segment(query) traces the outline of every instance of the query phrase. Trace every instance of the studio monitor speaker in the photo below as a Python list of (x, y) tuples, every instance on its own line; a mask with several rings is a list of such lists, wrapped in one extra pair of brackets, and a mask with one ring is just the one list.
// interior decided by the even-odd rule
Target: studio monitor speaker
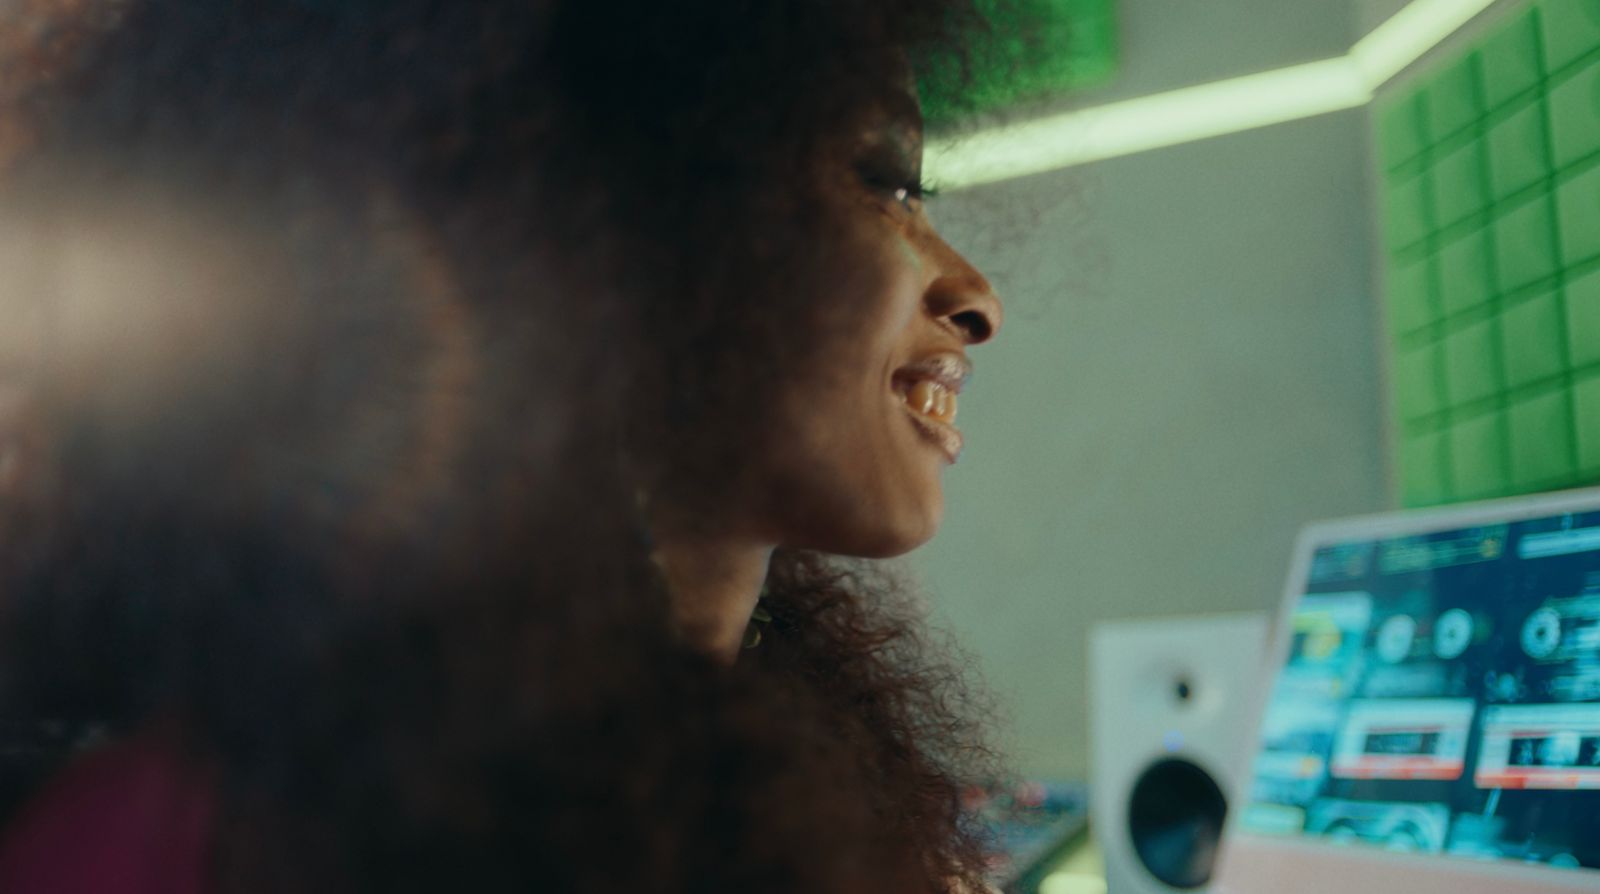
[(1092, 628), (1090, 649), (1091, 725), (1091, 824), (1105, 862), (1107, 894), (1163, 894), (1204, 890), (1209, 878), (1236, 773), (1246, 751), (1264, 665), (1269, 624), (1265, 613), (1103, 622)]

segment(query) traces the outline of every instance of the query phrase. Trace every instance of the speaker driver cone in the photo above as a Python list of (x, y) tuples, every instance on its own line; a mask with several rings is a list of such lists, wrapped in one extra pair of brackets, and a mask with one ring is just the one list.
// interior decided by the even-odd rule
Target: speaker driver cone
[(1132, 791), (1127, 813), (1131, 840), (1139, 859), (1152, 876), (1173, 888), (1198, 888), (1209, 881), (1226, 814), (1226, 799), (1212, 776), (1193, 762), (1176, 758), (1164, 758), (1154, 763), (1140, 775)]

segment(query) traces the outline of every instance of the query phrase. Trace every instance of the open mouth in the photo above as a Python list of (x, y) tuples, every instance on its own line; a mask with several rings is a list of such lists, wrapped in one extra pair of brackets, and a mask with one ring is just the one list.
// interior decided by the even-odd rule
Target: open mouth
[(963, 437), (954, 424), (958, 406), (958, 395), (972, 369), (965, 358), (955, 354), (942, 354), (907, 366), (894, 373), (894, 389), (916, 430), (928, 442), (941, 450), (950, 462), (955, 463), (963, 446)]
[(951, 465), (957, 462), (964, 446), (964, 438), (960, 431), (948, 423), (912, 411), (908, 410), (907, 416), (913, 427), (925, 441), (940, 451)]
[(916, 381), (906, 389), (903, 398), (906, 405), (913, 413), (946, 424), (953, 424), (957, 414), (957, 393), (941, 383), (925, 379)]

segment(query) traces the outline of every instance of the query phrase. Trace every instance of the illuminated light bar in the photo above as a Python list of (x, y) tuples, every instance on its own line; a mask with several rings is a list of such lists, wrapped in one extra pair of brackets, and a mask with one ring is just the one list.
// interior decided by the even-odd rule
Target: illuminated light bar
[(1188, 88), (1002, 127), (945, 141), (930, 141), (926, 152), (929, 180), (942, 189), (970, 187), (1255, 128), (1363, 105), (1372, 97), (1350, 59), (1339, 58)]
[(1370, 88), (1375, 89), (1400, 72), (1492, 4), (1495, 0), (1415, 0), (1353, 46), (1348, 57), (1357, 65)]
[(926, 151), (927, 180), (941, 189), (963, 189), (1358, 107), (1370, 101), (1376, 89), (1489, 6), (1494, 0), (1416, 0), (1354, 45), (1347, 55), (989, 129), (947, 139), (929, 141)]

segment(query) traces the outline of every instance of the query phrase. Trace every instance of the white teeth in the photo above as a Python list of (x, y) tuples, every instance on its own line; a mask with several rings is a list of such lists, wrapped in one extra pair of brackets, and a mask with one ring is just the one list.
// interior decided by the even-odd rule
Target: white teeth
[(949, 388), (931, 380), (923, 379), (918, 381), (906, 392), (905, 400), (909, 408), (914, 412), (945, 423), (950, 423), (955, 419), (957, 410), (957, 397)]

